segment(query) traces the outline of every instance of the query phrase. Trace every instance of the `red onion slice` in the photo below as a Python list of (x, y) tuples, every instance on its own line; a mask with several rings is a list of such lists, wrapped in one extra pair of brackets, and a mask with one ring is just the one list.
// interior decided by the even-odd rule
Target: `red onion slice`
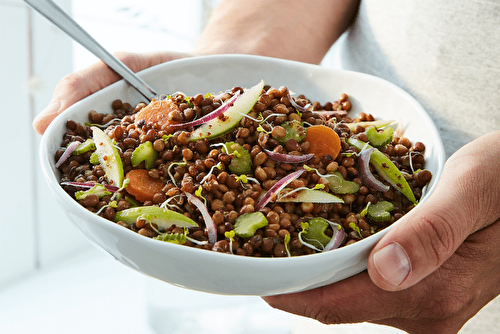
[(359, 155), (360, 171), (360, 177), (363, 183), (367, 186), (377, 191), (384, 192), (388, 191), (390, 188), (389, 186), (384, 184), (380, 181), (376, 179), (372, 173), (370, 172), (369, 165), (371, 155), (376, 149), (372, 147), (361, 151)]
[(305, 170), (304, 169), (300, 169), (286, 176), (281, 179), (273, 186), (266, 193), (260, 200), (255, 207), (255, 211), (259, 211), (263, 208), (288, 184), (292, 181), (299, 177)]
[(207, 230), (208, 239), (209, 243), (213, 245), (216, 243), (217, 239), (217, 234), (215, 224), (212, 219), (205, 204), (197, 197), (191, 194), (186, 192), (187, 197), (189, 201), (190, 202), (197, 207), (197, 208), (200, 212), (204, 220)]
[(303, 113), (307, 111), (307, 106), (305, 107), (300, 106), (291, 96), (289, 91), (286, 93), (288, 94), (287, 96), (289, 100), (291, 105), (300, 112)]
[(320, 110), (316, 111), (312, 110), (311, 112), (316, 114), (329, 116), (332, 115), (347, 115), (347, 111), (343, 110), (334, 111)]
[(336, 231), (335, 234), (330, 241), (325, 247), (323, 251), (329, 251), (337, 248), (340, 247), (346, 236), (346, 232), (345, 231), (342, 227), (338, 228), (338, 224), (331, 225), (334, 231)]
[(264, 151), (269, 157), (271, 159), (278, 162), (289, 163), (300, 163), (305, 162), (309, 160), (313, 157), (314, 157), (314, 154), (296, 155), (278, 153), (265, 149), (264, 150)]
[(71, 143), (70, 143), (64, 152), (55, 165), (56, 168), (58, 168), (68, 159), (71, 154), (76, 148), (77, 146), (81, 144), (81, 142), (79, 141), (75, 141)]
[(198, 125), (214, 119), (229, 109), (234, 103), (239, 96), (240, 94), (240, 90), (236, 91), (232, 97), (225, 101), (225, 103), (220, 106), (220, 107), (208, 114), (196, 120), (190, 122), (184, 123), (175, 124), (169, 125), (173, 128), (181, 128)]
[[(62, 186), (68, 185), (82, 188), (89, 189), (94, 187), (97, 183), (91, 182), (62, 182), (61, 185)], [(119, 190), (119, 188), (118, 187), (106, 184), (100, 184), (102, 185), (108, 190), (112, 192), (115, 192)]]

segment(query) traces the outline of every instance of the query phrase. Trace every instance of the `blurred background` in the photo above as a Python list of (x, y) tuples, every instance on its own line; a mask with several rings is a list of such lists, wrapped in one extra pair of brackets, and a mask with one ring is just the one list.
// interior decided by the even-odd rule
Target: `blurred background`
[[(31, 121), (47, 104), (57, 83), (64, 75), (86, 67), (95, 62), (96, 58), (36, 12), (31, 11), (22, 0), (0, 0), (0, 84), (1, 114), (4, 121), (1, 132), (0, 197), (1, 218), (0, 223), (0, 333), (219, 333), (400, 333), (400, 331), (374, 325), (352, 326), (324, 326), (312, 321), (273, 310), (258, 297), (223, 297), (183, 290), (144, 276), (116, 262), (108, 255), (92, 246), (64, 215), (45, 182), (39, 165), (38, 148), (41, 137), (32, 130)], [(111, 52), (122, 51), (142, 52), (159, 50), (190, 51), (218, 0), (107, 0), (54, 0), (57, 4), (70, 14), (99, 42)], [(331, 66), (334, 57), (331, 51), (323, 63)], [(484, 321), (500, 320), (498, 315), (484, 317)]]

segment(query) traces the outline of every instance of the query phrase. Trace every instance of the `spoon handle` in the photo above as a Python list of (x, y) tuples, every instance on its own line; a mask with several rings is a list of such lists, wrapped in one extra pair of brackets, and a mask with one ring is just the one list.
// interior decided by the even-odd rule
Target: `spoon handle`
[(66, 33), (89, 51), (99, 58), (117, 73), (121, 76), (132, 86), (147, 99), (150, 101), (158, 95), (153, 89), (133, 72), (124, 64), (104, 48), (74, 20), (51, 0), (23, 0), (33, 8)]

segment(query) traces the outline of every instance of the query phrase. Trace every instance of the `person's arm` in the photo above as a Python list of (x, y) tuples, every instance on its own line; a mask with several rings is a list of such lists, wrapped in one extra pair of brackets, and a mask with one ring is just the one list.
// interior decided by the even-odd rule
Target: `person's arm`
[[(160, 63), (179, 58), (199, 54), (239, 53), (265, 55), (315, 63), (319, 63), (335, 40), (339, 37), (354, 18), (359, 0), (342, 1), (338, 0), (227, 0), (221, 2), (215, 10), (206, 28), (200, 37), (192, 54), (179, 54), (165, 51), (147, 54), (120, 53), (116, 56), (135, 72), (139, 71)], [(120, 79), (118, 75), (101, 62), (97, 63), (81, 71), (67, 75), (58, 84), (48, 105), (33, 121), (33, 127), (37, 133), (42, 134), (55, 117), (76, 102)]]
[(500, 191), (500, 167), (498, 163), (500, 155), (500, 130), (483, 136), (460, 149), (447, 161), (441, 178), (434, 192), (425, 202), (418, 205), (384, 236), (371, 253), (368, 262), (368, 271), (351, 278), (329, 286), (299, 293), (264, 298), (270, 305), (283, 310), (313, 318), (325, 323), (374, 322), (400, 328), (411, 333), (455, 333), (486, 304), (500, 294)]
[[(46, 108), (39, 113), (33, 121), (33, 128), (39, 134), (43, 134), (51, 122), (61, 113), (70, 106), (82, 99), (104, 88), (121, 79), (122, 78), (101, 61), (100, 61), (78, 72), (69, 74), (60, 80), (55, 89), (52, 97)], [(115, 56), (119, 59), (134, 72), (137, 72), (155, 65), (175, 59), (188, 56), (188, 54), (175, 53), (171, 52), (157, 52), (148, 54), (116, 53)]]
[(353, 20), (357, 11), (359, 0), (311, 0), (307, 1), (287, 0), (224, 0), (215, 9), (206, 28), (197, 43), (195, 49), (196, 53), (240, 53), (261, 55), (313, 63), (319, 63), (332, 45), (342, 34)]

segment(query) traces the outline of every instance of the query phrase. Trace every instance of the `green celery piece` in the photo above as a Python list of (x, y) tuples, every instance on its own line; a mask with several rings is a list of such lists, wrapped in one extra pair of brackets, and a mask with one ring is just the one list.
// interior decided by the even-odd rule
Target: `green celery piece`
[(294, 120), (281, 124), (281, 125), (285, 130), (286, 131), (286, 135), (284, 137), (275, 139), (279, 142), (279, 143), (284, 144), (290, 139), (295, 139), (299, 143), (303, 141), (307, 135), (307, 129), (303, 127), (303, 123), (296, 121), (298, 120)]
[(132, 153), (131, 158), (131, 162), (132, 166), (137, 167), (143, 160), (145, 163), (145, 167), (148, 171), (153, 168), (158, 157), (158, 152), (154, 149), (153, 145), (150, 141), (146, 141), (138, 146)]
[(329, 187), (332, 192), (336, 194), (350, 194), (355, 193), (359, 190), (360, 186), (356, 182), (350, 181), (345, 180), (342, 175), (338, 172), (334, 172), (331, 176), (326, 177), (326, 178), (330, 183), (329, 182)]
[(169, 228), (174, 225), (183, 228), (199, 227), (196, 222), (180, 213), (167, 209), (162, 208), (155, 206), (143, 206), (141, 207), (132, 208), (116, 212), (114, 218), (114, 222), (122, 221), (129, 225), (134, 224), (138, 218), (142, 218), (148, 222), (156, 224), (161, 231)]
[(394, 210), (394, 206), (393, 203), (386, 201), (381, 201), (371, 205), (367, 208), (367, 217), (376, 222), (382, 222), (390, 220), (391, 216), (390, 211)]
[(302, 236), (305, 241), (310, 244), (317, 248), (322, 249), (330, 242), (331, 238), (324, 233), (330, 225), (325, 219), (321, 218), (313, 218), (308, 221), (308, 225), (307, 229), (302, 232)]
[(240, 144), (233, 142), (229, 142), (224, 145), (229, 155), (233, 155), (229, 168), (231, 172), (238, 175), (249, 174), (252, 172), (252, 159), (250, 153), (244, 148)]
[(74, 155), (79, 155), (88, 151), (93, 151), (96, 149), (95, 146), (93, 139), (90, 138), (78, 145), (72, 153)]
[(185, 234), (179, 233), (162, 233), (152, 239), (154, 239), (177, 244), (183, 244), (185, 243), (187, 239)]
[(106, 189), (106, 187), (102, 185), (97, 183), (91, 188), (86, 190), (78, 191), (75, 194), (75, 198), (78, 200), (84, 199), (89, 195), (94, 194), (101, 198), (107, 195), (111, 195), (112, 193)]
[[(414, 204), (418, 203), (412, 190), (410, 186), (401, 172), (387, 156), (377, 149), (376, 148), (372, 154), (371, 153), (370, 161), (380, 176), (382, 177), (405, 196)], [(361, 151), (364, 148), (369, 148), (373, 147), (366, 143), (354, 138), (348, 138), (347, 141), (348, 144), (357, 148)]]
[(389, 127), (383, 130), (383, 132), (379, 133), (375, 127), (370, 127), (366, 130), (366, 134), (369, 142), (372, 146), (379, 148), (384, 147), (388, 144), (393, 140), (394, 133), (394, 129), (391, 127)]
[(90, 163), (94, 165), (98, 165), (99, 164), (99, 160), (98, 156), (96, 152), (93, 152), (90, 157)]
[(258, 229), (268, 225), (268, 220), (262, 212), (258, 211), (257, 212), (245, 213), (238, 217), (235, 222), (233, 229), (236, 235), (243, 238), (248, 238), (253, 236)]

